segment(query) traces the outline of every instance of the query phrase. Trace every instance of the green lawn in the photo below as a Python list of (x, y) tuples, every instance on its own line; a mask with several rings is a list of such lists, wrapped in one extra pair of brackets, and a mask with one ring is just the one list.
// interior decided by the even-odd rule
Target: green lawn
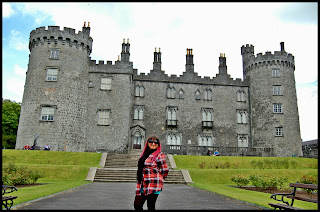
[(15, 205), (60, 192), (89, 183), (91, 181), (85, 181), (88, 171), (90, 167), (98, 167), (102, 153), (74, 152), (42, 151), (32, 150), (34, 151), (20, 150), (13, 150), (7, 149), (2, 151), (2, 157), (3, 163), (13, 162), (18, 166), (27, 166), (33, 170), (38, 170), (44, 173), (44, 177), (37, 180), (37, 183), (43, 183), (44, 185), (20, 188), (11, 195), (18, 196), (18, 197), (14, 202)]
[[(192, 179), (195, 183), (190, 184), (190, 185), (213, 192), (260, 206), (271, 208), (268, 204), (270, 202), (277, 202), (270, 199), (270, 194), (259, 192), (246, 190), (233, 187), (237, 185), (231, 181), (231, 176), (238, 174), (244, 174), (248, 175), (255, 174), (262, 174), (270, 176), (280, 176), (287, 177), (290, 182), (297, 182), (300, 177), (304, 175), (311, 176), (318, 176), (318, 159), (300, 158), (276, 158), (254, 157), (247, 157), (225, 156), (216, 157), (202, 156), (174, 155), (174, 158), (178, 169), (188, 169)], [(282, 160), (295, 161), (297, 165), (294, 169), (290, 165), (288, 169), (265, 169), (253, 168), (249, 163), (254, 160)], [(317, 204), (300, 201), (295, 200), (294, 206), (305, 209), (316, 209), (318, 208)], [(227, 162), (231, 163), (229, 168), (215, 168), (215, 164), (224, 164)], [(199, 164), (203, 164), (204, 161), (206, 165), (204, 168), (200, 168)]]
[[(290, 182), (295, 182), (303, 175), (314, 176), (318, 176), (318, 160), (314, 159), (300, 158), (272, 158), (250, 157), (241, 157), (223, 156), (219, 157), (178, 155), (174, 157), (178, 169), (188, 169), (194, 183), (190, 185), (203, 189), (221, 194), (229, 197), (269, 208), (268, 203), (275, 200), (270, 200), (270, 194), (245, 190), (233, 187), (230, 187), (237, 185), (230, 180), (232, 175), (243, 173), (248, 175), (256, 173), (261, 174), (283, 176), (288, 177)], [(98, 167), (102, 153), (73, 152), (41, 151), (11, 150), (7, 149), (2, 151), (2, 155), (3, 163), (13, 162), (18, 166), (27, 166), (35, 170), (41, 170), (45, 175), (36, 182), (44, 185), (20, 188), (12, 194), (18, 196), (13, 205), (15, 205), (70, 189), (79, 186), (89, 183), (91, 181), (85, 181), (88, 171), (90, 167)], [(283, 160), (296, 161), (296, 168), (289, 167), (289, 169), (255, 169), (249, 164), (253, 160), (265, 160), (263, 159), (276, 160)], [(295, 201), (294, 206), (306, 209), (317, 209), (317, 204)], [(215, 168), (215, 164), (223, 164), (227, 162), (231, 163), (229, 168)], [(198, 167), (202, 162), (206, 162), (206, 166), (203, 168)]]

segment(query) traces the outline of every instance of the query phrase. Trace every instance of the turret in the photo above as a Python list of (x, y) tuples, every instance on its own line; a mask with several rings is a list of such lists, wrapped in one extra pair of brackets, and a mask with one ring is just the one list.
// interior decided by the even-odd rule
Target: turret
[(129, 62), (130, 60), (130, 48), (129, 39), (127, 39), (127, 43), (125, 43), (125, 39), (123, 39), (122, 48), (121, 57), (121, 61), (124, 62)]
[(194, 72), (194, 68), (193, 59), (192, 49), (187, 49), (186, 62), (186, 72)]
[(157, 49), (155, 48), (154, 56), (153, 69), (154, 70), (161, 70), (161, 56), (160, 47), (157, 53)]

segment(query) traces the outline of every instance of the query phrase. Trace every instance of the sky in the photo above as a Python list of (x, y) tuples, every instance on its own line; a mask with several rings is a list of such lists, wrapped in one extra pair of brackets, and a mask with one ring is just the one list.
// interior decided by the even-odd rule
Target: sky
[(65, 27), (74, 28), (76, 32), (81, 31), (85, 21), (90, 23), (90, 35), (93, 39), (93, 44), (91, 56), (92, 60), (116, 61), (121, 52), (121, 46), (124, 38), (129, 39), (130, 47), (130, 60), (139, 73), (149, 73), (153, 66), (153, 51), (161, 47), (162, 69), (168, 75), (182, 75), (185, 70), (185, 57), (187, 48), (193, 49), (194, 61), (194, 70), (202, 77), (217, 77), (220, 53), (225, 53), (227, 63), (228, 73), (232, 79), (238, 78), (243, 79), (241, 45), (253, 44), (255, 54), (268, 52), (280, 51), (280, 42), (284, 42), (286, 52), (293, 54), (295, 58), (295, 74), (301, 135), (303, 141), (318, 139), (318, 3), (311, 2), (305, 3), (294, 2), (278, 3), (212, 3), (208, 2), (196, 3), (192, 2), (186, 3), (94, 3), (90, 2), (72, 3), (18, 3), (2, 2), (2, 98), (18, 102), (22, 102), (23, 93), (29, 57), (29, 40), (30, 32), (38, 27), (59, 26), (61, 31)]

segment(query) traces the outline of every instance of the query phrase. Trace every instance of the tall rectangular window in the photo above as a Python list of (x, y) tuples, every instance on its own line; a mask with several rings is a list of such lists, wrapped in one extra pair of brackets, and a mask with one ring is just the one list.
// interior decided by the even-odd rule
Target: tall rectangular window
[(272, 72), (272, 77), (280, 77), (280, 70), (278, 69), (273, 69)]
[(58, 69), (59, 68), (47, 68), (47, 72), (46, 79), (48, 81), (57, 81)]
[(248, 135), (246, 134), (238, 134), (238, 147), (248, 147)]
[(282, 104), (273, 104), (273, 112), (276, 113), (282, 113)]
[(144, 113), (143, 109), (144, 110), (143, 106), (134, 106), (134, 120), (143, 120), (143, 111)]
[(274, 85), (273, 88), (273, 95), (276, 95), (274, 96), (278, 95), (282, 95), (282, 86), (278, 85)]
[(245, 102), (246, 100), (245, 96), (245, 92), (243, 91), (238, 91), (237, 94), (237, 101), (240, 102)]
[(213, 109), (211, 108), (202, 108), (202, 125), (203, 129), (208, 129), (213, 128)]
[(110, 123), (110, 110), (99, 110), (98, 113), (98, 125), (109, 125)]
[(237, 110), (237, 123), (240, 124), (246, 124), (247, 122), (247, 112), (244, 110)]
[(212, 136), (204, 135), (199, 135), (198, 138), (198, 145), (201, 146), (212, 146), (213, 144)]
[(59, 54), (60, 50), (56, 49), (50, 49), (50, 59), (59, 59)]
[(137, 85), (135, 89), (135, 96), (138, 97), (143, 97), (144, 95), (144, 87), (142, 86)]
[(283, 127), (276, 127), (275, 130), (275, 136), (283, 136)]
[(204, 92), (204, 100), (211, 101), (212, 99), (212, 91), (210, 89), (206, 89)]
[(101, 89), (104, 90), (111, 90), (111, 85), (112, 79), (110, 78), (101, 78)]
[(41, 109), (41, 120), (44, 121), (54, 121), (54, 116), (55, 108), (53, 107), (47, 107), (43, 106)]
[(177, 125), (177, 112), (178, 108), (176, 107), (169, 107), (171, 106), (167, 107), (167, 126), (176, 127)]

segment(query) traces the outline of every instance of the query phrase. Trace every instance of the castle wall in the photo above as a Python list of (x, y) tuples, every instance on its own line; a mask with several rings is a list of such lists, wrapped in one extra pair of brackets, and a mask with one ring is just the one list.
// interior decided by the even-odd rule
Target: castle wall
[[(92, 61), (89, 70), (89, 82), (90, 84), (87, 98), (88, 104), (87, 122), (88, 126), (87, 135), (87, 143), (88, 141), (87, 151), (97, 151), (101, 150), (111, 152), (124, 153), (128, 153), (128, 145), (130, 141), (129, 132), (131, 121), (130, 111), (132, 103), (132, 63), (125, 63), (118, 61), (113, 66), (112, 63), (104, 64), (101, 61), (100, 64), (95, 64), (95, 61)], [(110, 110), (110, 125), (98, 125), (98, 111), (102, 109)], [(101, 90), (101, 77), (107, 77), (113, 80), (112, 81), (111, 90)]]

